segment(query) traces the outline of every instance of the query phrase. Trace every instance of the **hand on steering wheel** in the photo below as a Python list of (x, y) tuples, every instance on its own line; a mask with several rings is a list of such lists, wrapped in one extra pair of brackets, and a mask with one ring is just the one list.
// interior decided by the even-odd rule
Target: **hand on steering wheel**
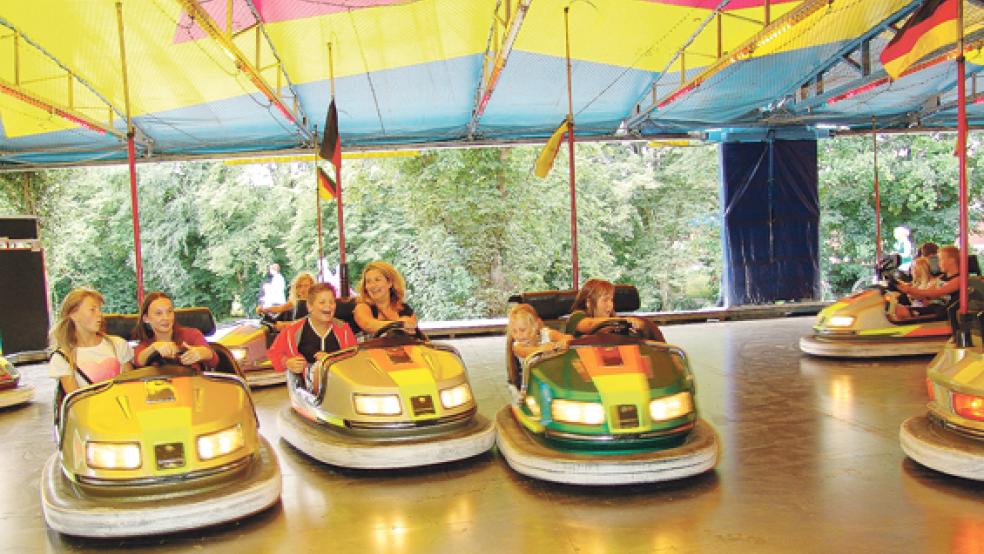
[(405, 327), (403, 321), (393, 321), (387, 323), (375, 331), (372, 335), (373, 338), (377, 338), (385, 336), (395, 333), (410, 334), (410, 333)]
[(591, 334), (608, 333), (624, 335), (636, 335), (638, 332), (629, 320), (624, 318), (609, 318), (598, 323), (589, 330), (587, 334)]

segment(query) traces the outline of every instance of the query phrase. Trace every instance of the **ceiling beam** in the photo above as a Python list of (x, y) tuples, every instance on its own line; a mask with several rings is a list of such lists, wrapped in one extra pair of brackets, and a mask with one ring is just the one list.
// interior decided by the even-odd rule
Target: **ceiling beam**
[[(473, 137), (478, 127), (479, 122), (485, 110), (508, 59), (532, 1), (533, 0), (517, 0), (517, 5), (515, 11), (511, 10), (513, 0), (498, 0), (488, 38), (486, 51), (483, 58), (483, 70), (481, 80), (477, 88), (474, 107), (467, 127), (469, 139)], [(500, 17), (499, 11), (501, 6), (505, 6), (505, 17)], [(500, 26), (504, 29), (504, 34), (500, 42)], [(494, 53), (494, 59), (489, 64)]]
[[(196, 0), (176, 0), (196, 23), (214, 40), (233, 61), (236, 68), (247, 76), (254, 85), (278, 110), (287, 120), (295, 126), (306, 141), (314, 142), (314, 135), (307, 126), (308, 118), (295, 100), (294, 110), (290, 109), (281, 96), (278, 89), (272, 86), (263, 78), (260, 68), (254, 66), (241, 50), (236, 45), (232, 39), (232, 33), (225, 33)], [(255, 7), (247, 0), (249, 6), (269, 46), (273, 49)], [(286, 78), (287, 76), (278, 57), (278, 72)], [(288, 79), (288, 86), (296, 100), (296, 94)], [(230, 5), (227, 9), (227, 26), (229, 15)]]
[[(697, 75), (661, 99), (655, 101), (649, 106), (640, 110), (623, 121), (623, 126), (631, 131), (642, 122), (648, 119), (652, 113), (665, 107), (672, 102), (679, 99), (698, 88), (716, 74), (733, 64), (741, 62), (751, 57), (755, 50), (794, 28), (799, 23), (821, 9), (828, 8), (833, 0), (805, 0), (804, 2), (781, 17), (773, 21), (732, 51), (723, 55)], [(802, 83), (798, 82), (793, 89), (799, 88)], [(838, 52), (838, 60), (843, 52)], [(785, 96), (788, 92), (776, 97)], [(811, 76), (817, 74), (813, 70)]]
[[(46, 111), (90, 130), (103, 134), (110, 134), (126, 142), (126, 130), (117, 130), (113, 124), (114, 116), (125, 123), (126, 117), (124, 111), (112, 103), (90, 83), (7, 20), (0, 16), (0, 24), (14, 32), (13, 66), (15, 70), (13, 83), (0, 78), (0, 92)], [(21, 80), (19, 72), (20, 62), (20, 46), (23, 41), (53, 63), (63, 74), (56, 78), (65, 78), (67, 83), (65, 102), (45, 97), (29, 90)], [(74, 82), (91, 92), (93, 96), (105, 105), (107, 117), (104, 122), (82, 112), (74, 104)], [(149, 152), (154, 141), (141, 129), (137, 128), (135, 142)]]

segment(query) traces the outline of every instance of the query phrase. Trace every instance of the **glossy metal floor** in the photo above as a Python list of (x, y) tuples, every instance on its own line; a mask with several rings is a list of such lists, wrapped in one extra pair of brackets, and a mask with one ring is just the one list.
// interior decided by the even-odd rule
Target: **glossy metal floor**
[[(132, 541), (90, 541), (61, 536), (45, 528), (39, 506), (38, 481), (43, 461), (51, 454), (51, 386), (42, 365), (25, 368), (28, 380), (39, 387), (36, 403), (0, 413), (0, 552), (72, 551), (99, 552), (137, 548), (144, 551), (271, 552), (428, 552), (460, 554), (474, 552), (984, 552), (984, 484), (939, 475), (906, 459), (898, 444), (898, 425), (909, 415), (925, 412), (924, 370), (927, 360), (851, 362), (812, 359), (800, 354), (795, 343), (808, 330), (813, 318), (790, 319), (665, 327), (666, 337), (689, 352), (697, 378), (699, 407), (722, 441), (722, 459), (716, 471), (697, 478), (655, 486), (597, 489), (557, 486), (517, 476), (494, 452), (457, 464), (407, 471), (384, 472), (348, 471), (316, 464), (278, 439), (275, 413), (287, 400), (283, 387), (258, 391), (256, 399), (264, 433), (276, 445), (284, 476), (282, 505), (237, 523), (179, 535)], [(450, 341), (462, 350), (483, 414), (490, 416), (507, 401), (502, 365), (502, 336)]]

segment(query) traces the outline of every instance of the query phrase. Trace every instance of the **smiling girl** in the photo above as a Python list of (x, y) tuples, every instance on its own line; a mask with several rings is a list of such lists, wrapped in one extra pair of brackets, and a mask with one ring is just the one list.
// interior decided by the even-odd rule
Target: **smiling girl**
[(417, 326), (417, 319), (413, 309), (404, 302), (405, 294), (405, 280), (393, 266), (385, 262), (375, 261), (365, 266), (358, 288), (359, 298), (352, 314), (359, 327), (370, 334), (394, 321), (402, 321), (406, 330), (413, 331)]
[(156, 354), (163, 360), (199, 368), (203, 365), (209, 368), (216, 368), (219, 358), (209, 346), (203, 334), (196, 329), (179, 325), (175, 320), (175, 313), (172, 299), (165, 293), (158, 291), (149, 294), (145, 297), (134, 334), (140, 342), (135, 349), (135, 365), (142, 367), (150, 364)]

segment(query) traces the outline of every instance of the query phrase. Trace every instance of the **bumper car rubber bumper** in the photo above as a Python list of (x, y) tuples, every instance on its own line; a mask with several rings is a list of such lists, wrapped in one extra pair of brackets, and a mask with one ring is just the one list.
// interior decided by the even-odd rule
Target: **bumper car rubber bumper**
[(249, 370), (244, 372), (247, 384), (252, 388), (281, 385), (286, 383), (286, 372), (278, 372), (271, 368), (260, 368), (262, 369)]
[(719, 445), (716, 433), (704, 420), (699, 420), (683, 445), (674, 448), (621, 455), (608, 455), (566, 452), (549, 448), (533, 438), (515, 419), (509, 406), (505, 406), (496, 416), (498, 450), (514, 470), (526, 476), (553, 482), (581, 485), (613, 485), (651, 483), (689, 477), (708, 471), (715, 467), (719, 454)]
[(800, 338), (799, 347), (802, 352), (816, 356), (823, 356), (853, 358), (865, 358), (932, 355), (941, 351), (949, 336), (945, 336), (929, 339), (893, 339), (887, 338), (879, 340), (837, 339), (822, 337), (815, 335), (809, 335)]
[(30, 401), (34, 395), (34, 387), (22, 385), (11, 389), (0, 391), (0, 408), (3, 408), (20, 404)]
[(495, 427), (489, 420), (477, 413), (467, 424), (444, 433), (434, 433), (414, 436), (411, 429), (406, 438), (376, 439), (353, 435), (335, 429), (326, 424), (317, 424), (309, 421), (296, 413), (289, 405), (278, 413), (279, 430), (283, 439), (300, 451), (324, 463), (341, 467), (361, 469), (384, 469), (413, 467), (444, 463), (469, 458), (490, 450), (495, 440)]
[(101, 538), (153, 535), (189, 530), (240, 519), (263, 510), (278, 501), (281, 491), (281, 474), (277, 460), (269, 443), (262, 437), (258, 458), (251, 463), (245, 474), (218, 487), (211, 487), (188, 494), (112, 498), (94, 497), (85, 494), (62, 474), (57, 452), (50, 457), (43, 470), (41, 481), (41, 495), (44, 517), (50, 527), (59, 532), (70, 535)]
[(984, 441), (969, 438), (930, 422), (928, 415), (910, 417), (900, 426), (900, 440), (901, 446), (906, 455), (922, 465), (940, 472), (969, 479), (984, 480)]

